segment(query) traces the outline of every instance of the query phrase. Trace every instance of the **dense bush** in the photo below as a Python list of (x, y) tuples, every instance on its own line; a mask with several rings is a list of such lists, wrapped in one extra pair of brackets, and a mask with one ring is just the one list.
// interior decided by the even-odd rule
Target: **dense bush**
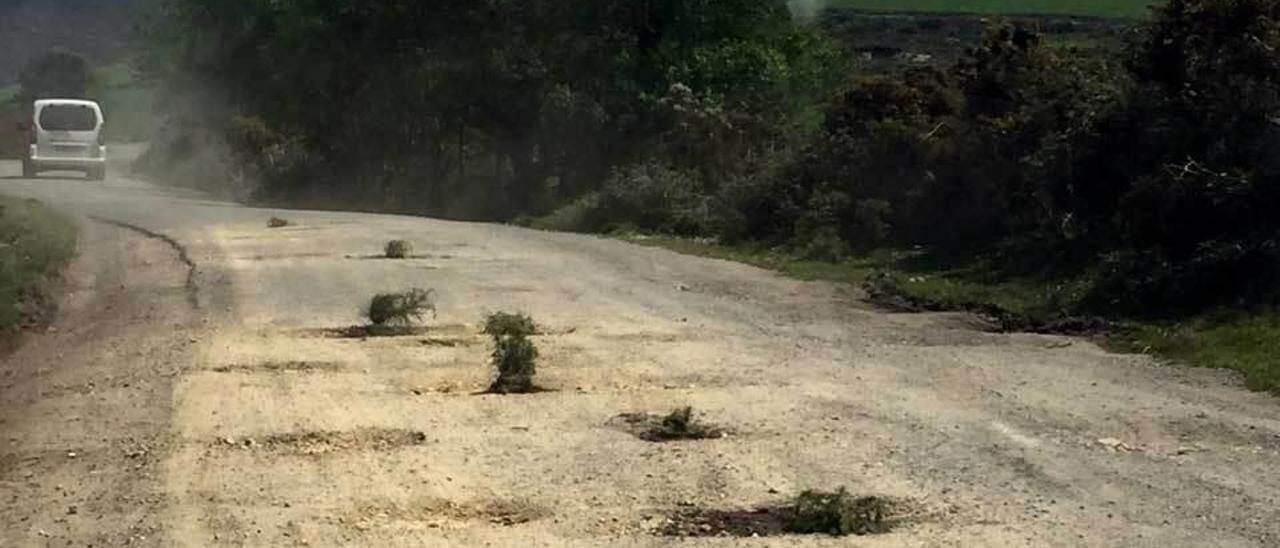
[(382, 0), (358, 3), (161, 0), (142, 37), (154, 45), (139, 65), (167, 84), (166, 111), (187, 129), (160, 136), (148, 165), (158, 170), (177, 164), (168, 155), (191, 156), (182, 141), (222, 142), (227, 152), (223, 162), (197, 158), (208, 169), (181, 172), (216, 187), (241, 178), (256, 182), (258, 198), (486, 219), (511, 219), (523, 214), (540, 214), (599, 189), (610, 173), (655, 156), (682, 176), (704, 179), (741, 169), (741, 158), (763, 155), (810, 122), (815, 104), (840, 76), (837, 49), (812, 27), (793, 22), (784, 2), (773, 0), (598, 1), (594, 0), (449, 0), (429, 4), (406, 0)]
[(1280, 273), (1280, 221), (1266, 209), (1280, 200), (1280, 127), (1274, 113), (1280, 110), (1280, 3), (1266, 0), (1177, 0), (1159, 8), (1119, 58), (1045, 43), (1033, 32), (1015, 25), (997, 25), (950, 70), (915, 70), (855, 79), (827, 115), (823, 132), (771, 188), (773, 227), (807, 257), (839, 258), (839, 240), (858, 246), (925, 244), (952, 252), (965, 249), (995, 257), (995, 266), (1016, 272), (1093, 271), (1093, 289), (1075, 306), (1110, 313), (1137, 314), (1189, 313), (1217, 306), (1276, 303)]

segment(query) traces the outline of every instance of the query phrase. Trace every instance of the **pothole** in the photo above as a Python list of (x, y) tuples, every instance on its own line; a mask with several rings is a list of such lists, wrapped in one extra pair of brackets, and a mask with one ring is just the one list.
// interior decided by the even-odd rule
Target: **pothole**
[(741, 537), (774, 536), (786, 534), (791, 519), (790, 510), (784, 507), (761, 508), (732, 510), (698, 509), (686, 509), (665, 517), (656, 532), (665, 536), (694, 537), (711, 537), (720, 536)]
[(307, 455), (321, 455), (338, 452), (367, 450), (376, 451), (385, 451), (407, 446), (421, 445), (426, 442), (426, 435), (422, 432), (399, 429), (381, 429), (370, 428), (351, 431), (313, 431), (294, 433), (275, 434), (260, 438), (247, 437), (238, 439), (229, 437), (218, 440), (217, 445), (223, 447)]
[(321, 371), (328, 372), (336, 371), (341, 368), (341, 364), (336, 362), (318, 361), (304, 361), (293, 360), (289, 361), (271, 361), (255, 364), (237, 364), (218, 366), (211, 369), (215, 373), (243, 373), (266, 372), (274, 373), (289, 372), (317, 372)]
[(704, 421), (695, 416), (692, 408), (687, 407), (675, 410), (665, 415), (646, 413), (624, 413), (616, 416), (609, 421), (610, 425), (630, 433), (643, 440), (653, 442), (666, 442), (700, 440), (724, 438), (729, 435), (729, 429)]
[(452, 348), (472, 345), (476, 341), (457, 338), (427, 338), (420, 341), (423, 346), (432, 347), (437, 347)]
[(308, 259), (328, 257), (330, 255), (323, 253), (273, 253), (269, 254), (260, 254), (236, 258), (236, 260), (257, 262), (283, 260)]
[(911, 506), (904, 501), (878, 496), (853, 497), (841, 491), (836, 493), (822, 493), (806, 492), (789, 504), (777, 504), (739, 509), (723, 509), (688, 507), (671, 513), (654, 525), (654, 533), (665, 536), (688, 537), (757, 537), (814, 534), (835, 536), (884, 534), (906, 523), (914, 517)]
[(444, 254), (412, 254), (401, 257), (389, 257), (384, 254), (369, 254), (365, 255), (345, 255), (345, 259), (358, 260), (383, 261), (427, 260), (432, 259), (439, 259), (446, 260), (454, 258), (450, 255)]
[(442, 529), (458, 529), (483, 525), (509, 527), (530, 522), (545, 516), (546, 512), (530, 504), (521, 502), (497, 500), (485, 500), (462, 503), (440, 499), (427, 499), (408, 505), (372, 504), (361, 507), (349, 518), (341, 520), (354, 529), (363, 531), (377, 528), (400, 527)]
[(419, 326), (376, 326), (356, 325), (345, 327), (321, 329), (309, 331), (310, 335), (326, 338), (351, 339), (380, 338), (407, 337), (420, 336), (429, 334), (430, 328)]
[(341, 327), (305, 329), (296, 332), (300, 337), (309, 338), (358, 339), (379, 338), (420, 337), (430, 335), (437, 339), (447, 340), (456, 339), (461, 340), (461, 335), (474, 335), (470, 327), (465, 325), (456, 324), (452, 325), (418, 326), (414, 325), (357, 325)]

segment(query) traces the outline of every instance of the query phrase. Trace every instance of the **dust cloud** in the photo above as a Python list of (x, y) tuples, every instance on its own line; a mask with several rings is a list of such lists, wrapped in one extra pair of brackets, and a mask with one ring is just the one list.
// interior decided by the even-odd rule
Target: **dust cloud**
[(792, 15), (796, 20), (804, 22), (810, 22), (816, 19), (819, 14), (825, 9), (827, 4), (826, 0), (788, 0), (788, 7)]

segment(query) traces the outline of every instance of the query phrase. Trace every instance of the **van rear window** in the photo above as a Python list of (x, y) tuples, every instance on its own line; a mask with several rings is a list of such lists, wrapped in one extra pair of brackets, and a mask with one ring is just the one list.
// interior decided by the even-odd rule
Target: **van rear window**
[(40, 111), (39, 126), (46, 131), (90, 131), (96, 129), (98, 123), (96, 111), (89, 106), (79, 105), (47, 105)]

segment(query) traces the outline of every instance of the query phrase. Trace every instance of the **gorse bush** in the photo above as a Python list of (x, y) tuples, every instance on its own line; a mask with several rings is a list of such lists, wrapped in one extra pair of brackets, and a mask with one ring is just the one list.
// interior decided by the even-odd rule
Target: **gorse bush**
[(537, 330), (532, 319), (525, 315), (500, 312), (487, 316), (484, 331), (494, 339), (494, 349), (490, 360), (496, 372), (496, 376), (490, 387), (489, 392), (500, 394), (527, 393), (536, 390), (533, 380), (536, 370), (538, 351), (532, 341), (527, 338)]
[(385, 257), (393, 259), (404, 259), (412, 256), (414, 250), (412, 242), (404, 240), (391, 240), (384, 247), (384, 253)]
[(878, 497), (852, 497), (842, 488), (835, 492), (825, 492), (809, 490), (802, 493), (796, 499), (793, 517), (788, 529), (794, 533), (827, 534), (835, 536), (876, 534), (888, 532), (891, 528), (888, 520), (890, 512), (888, 501)]
[(427, 312), (435, 314), (434, 291), (415, 288), (405, 292), (378, 294), (372, 298), (367, 311), (367, 317), (373, 326), (405, 326), (417, 321), (421, 321)]

